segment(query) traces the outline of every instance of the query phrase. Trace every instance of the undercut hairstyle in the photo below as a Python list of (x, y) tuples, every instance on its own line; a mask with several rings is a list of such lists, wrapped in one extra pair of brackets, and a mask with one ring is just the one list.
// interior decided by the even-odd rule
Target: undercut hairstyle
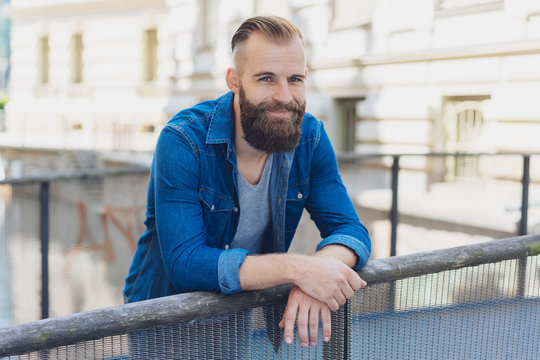
[(253, 32), (258, 32), (277, 43), (285, 43), (290, 41), (297, 37), (303, 42), (302, 34), (296, 26), (286, 19), (278, 16), (256, 16), (247, 19), (242, 23), (233, 36), (231, 42), (231, 49), (233, 52), (238, 44), (247, 40)]
[(233, 55), (233, 61), (236, 63), (238, 59), (235, 51), (239, 48), (241, 44), (248, 40), (252, 33), (256, 32), (262, 35), (269, 40), (273, 41), (277, 44), (284, 44), (292, 41), (297, 37), (304, 45), (302, 33), (296, 26), (288, 20), (284, 18), (276, 16), (257, 16), (247, 19), (242, 23), (233, 36), (231, 42), (231, 48)]

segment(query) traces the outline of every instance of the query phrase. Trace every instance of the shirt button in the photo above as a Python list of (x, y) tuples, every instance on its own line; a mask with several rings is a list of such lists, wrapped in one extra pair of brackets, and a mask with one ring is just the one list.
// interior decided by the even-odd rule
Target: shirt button
[(237, 211), (238, 213), (238, 207), (234, 207), (233, 211), (236, 213)]
[(298, 193), (297, 197), (298, 199), (302, 199), (303, 197), (302, 193)]
[(227, 243), (224, 247), (225, 250), (228, 250), (229, 249), (229, 245)]
[(212, 205), (211, 208), (212, 212), (215, 208), (214, 205)]

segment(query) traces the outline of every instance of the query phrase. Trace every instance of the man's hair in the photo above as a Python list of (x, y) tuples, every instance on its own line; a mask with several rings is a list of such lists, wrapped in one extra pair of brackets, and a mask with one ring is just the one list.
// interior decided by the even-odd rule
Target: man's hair
[(247, 40), (253, 32), (258, 32), (267, 38), (274, 41), (279, 44), (292, 41), (296, 36), (303, 42), (302, 34), (296, 26), (286, 19), (278, 16), (256, 16), (247, 19), (242, 23), (233, 36), (231, 42), (231, 48), (233, 52), (238, 44)]

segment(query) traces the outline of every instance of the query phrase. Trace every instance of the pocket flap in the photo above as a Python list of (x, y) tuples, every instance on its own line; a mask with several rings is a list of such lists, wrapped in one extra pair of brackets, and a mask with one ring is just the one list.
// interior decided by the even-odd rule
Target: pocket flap
[(212, 212), (219, 211), (232, 211), (235, 205), (234, 200), (229, 198), (226, 196), (216, 193), (211, 190), (205, 188), (201, 188), (199, 192), (200, 199)]
[(305, 200), (309, 197), (310, 185), (309, 183), (302, 183), (304, 184), (300, 184), (294, 185), (289, 187), (287, 191), (287, 196), (286, 200), (289, 201), (300, 201)]

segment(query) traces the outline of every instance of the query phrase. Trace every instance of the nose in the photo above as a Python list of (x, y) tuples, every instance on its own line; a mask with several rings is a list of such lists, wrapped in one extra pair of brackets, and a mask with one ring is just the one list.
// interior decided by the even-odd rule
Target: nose
[(283, 79), (279, 81), (275, 84), (275, 85), (273, 93), (272, 98), (274, 101), (279, 102), (283, 104), (287, 104), (292, 100), (292, 96), (289, 88), (289, 84), (287, 80), (288, 79)]

